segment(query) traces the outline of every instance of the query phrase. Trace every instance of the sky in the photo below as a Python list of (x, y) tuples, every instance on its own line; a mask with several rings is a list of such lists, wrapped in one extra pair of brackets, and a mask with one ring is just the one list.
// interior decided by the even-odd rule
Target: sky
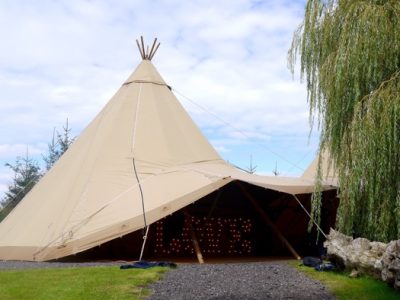
[(176, 96), (202, 131), (224, 159), (244, 169), (255, 166), (258, 174), (272, 175), (275, 168), (282, 176), (299, 176), (314, 158), (318, 144), (318, 129), (310, 130), (306, 88), (300, 81), (298, 70), (293, 76), (287, 66), (287, 54), (294, 32), (301, 22), (304, 12), (305, 0), (286, 0), (252, 1), (247, 0), (205, 1), (59, 0), (26, 1), (22, 0), (0, 0), (0, 200), (12, 179), (13, 173), (5, 164), (15, 162), (16, 157), (28, 154), (41, 164), (55, 127), (60, 133), (67, 119), (72, 130), (71, 135), (78, 136), (119, 88), (141, 60), (135, 40), (142, 35), (148, 45), (157, 37), (161, 45), (152, 61), (166, 82), (173, 88)]

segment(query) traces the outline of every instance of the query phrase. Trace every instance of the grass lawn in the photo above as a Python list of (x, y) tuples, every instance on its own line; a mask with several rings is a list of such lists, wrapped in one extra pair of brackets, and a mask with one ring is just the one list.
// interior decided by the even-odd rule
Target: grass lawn
[(147, 269), (134, 269), (120, 270), (118, 266), (112, 267), (95, 267), (44, 269), (6, 270), (0, 271), (0, 297), (2, 300), (7, 299), (139, 299), (150, 292), (144, 286), (159, 279), (167, 269), (159, 267)]
[(396, 291), (383, 282), (369, 277), (362, 276), (358, 278), (350, 278), (347, 273), (330, 271), (322, 272), (317, 271), (312, 268), (304, 266), (299, 266), (299, 262), (290, 262), (294, 266), (299, 270), (308, 276), (323, 283), (330, 291), (330, 292), (336, 296), (338, 300), (359, 300), (391, 300), (400, 299), (400, 292)]

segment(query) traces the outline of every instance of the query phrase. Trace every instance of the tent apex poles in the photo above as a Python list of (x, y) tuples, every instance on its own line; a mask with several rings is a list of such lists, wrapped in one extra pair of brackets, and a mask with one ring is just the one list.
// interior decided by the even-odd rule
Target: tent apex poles
[(148, 45), (145, 47), (143, 36), (140, 36), (140, 42), (137, 38), (136, 41), (136, 43), (138, 47), (140, 54), (143, 60), (152, 60), (152, 59), (154, 56), (160, 45), (160, 43), (157, 44), (157, 39), (156, 37), (151, 47)]

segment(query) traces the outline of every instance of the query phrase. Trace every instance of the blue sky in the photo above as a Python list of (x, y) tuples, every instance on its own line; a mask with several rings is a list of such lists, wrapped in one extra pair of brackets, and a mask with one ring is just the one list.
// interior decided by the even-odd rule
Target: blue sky
[(176, 90), (213, 114), (206, 112), (177, 93), (178, 98), (223, 158), (245, 169), (249, 165), (251, 156), (258, 173), (271, 175), (276, 165), (281, 175), (299, 176), (315, 156), (318, 142), (318, 133), (314, 132), (309, 139), (310, 130), (305, 85), (300, 83), (298, 74), (293, 78), (287, 67), (287, 54), (293, 33), (300, 23), (304, 12), (305, 1), (134, 1), (130, 0), (108, 1), (71, 0), (67, 1), (22, 1), (1, 0), (0, 8), (0, 199), (12, 177), (12, 172), (3, 164), (15, 161), (16, 156), (25, 154), (27, 148), (31, 156), (40, 159), (52, 137), (53, 128), (61, 129), (67, 118), (76, 137), (107, 102), (141, 60), (134, 40), (142, 34), (149, 44), (155, 36), (162, 42), (153, 62), (165, 80)]

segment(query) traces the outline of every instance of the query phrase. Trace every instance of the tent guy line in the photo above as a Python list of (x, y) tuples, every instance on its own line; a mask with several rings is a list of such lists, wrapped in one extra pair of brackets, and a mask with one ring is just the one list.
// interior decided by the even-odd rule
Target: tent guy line
[[(295, 164), (299, 165), (298, 164), (300, 163), (314, 151), (312, 148), (310, 151), (309, 151), (300, 158)], [(290, 173), (289, 172), (295, 167), (293, 166), (290, 168), (285, 172), (279, 175), (284, 176), (289, 176)], [(303, 169), (302, 167), (303, 171), (306, 171)]]
[(295, 194), (293, 194), (294, 199), (295, 199), (303, 210), (308, 216), (310, 219), (314, 224), (318, 230), (325, 238), (326, 240), (327, 236), (315, 220), (310, 214), (307, 210), (303, 205)]
[(304, 168), (300, 167), (298, 164), (294, 163), (270, 148), (263, 144), (253, 141), (249, 135), (248, 135), (240, 129), (231, 124), (220, 117), (218, 116), (210, 110), (202, 106), (180, 92), (175, 88), (171, 86), (172, 90), (205, 112), (212, 116), (219, 121), (231, 128), (245, 137), (249, 139), (250, 142), (266, 150), (272, 154), (276, 156), (292, 166), (293, 169), (293, 167), (298, 169), (304, 172)]

